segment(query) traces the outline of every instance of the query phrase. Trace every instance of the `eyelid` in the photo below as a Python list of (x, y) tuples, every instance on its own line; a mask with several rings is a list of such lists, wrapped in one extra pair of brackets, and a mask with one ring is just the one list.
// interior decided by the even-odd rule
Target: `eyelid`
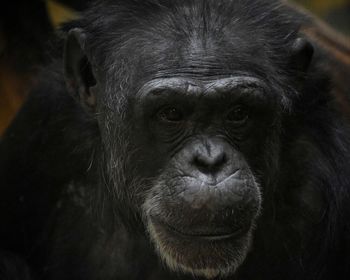
[[(244, 105), (245, 104), (238, 104), (229, 109), (228, 112), (226, 114), (225, 120), (229, 122), (230, 123), (238, 123), (242, 124), (246, 122), (249, 118), (250, 114), (250, 109), (249, 107)], [(239, 119), (232, 119), (232, 120), (229, 118), (231, 114), (236, 112), (239, 109), (243, 109), (243, 117), (245, 118)]]
[[(174, 106), (167, 106), (160, 108), (156, 113), (156, 117), (163, 121), (167, 122), (171, 122), (176, 123), (181, 122), (184, 118), (184, 113), (182, 109)], [(174, 110), (173, 109), (177, 111), (179, 113), (180, 117), (180, 119), (178, 120), (173, 120), (165, 118), (164, 117), (170, 110)], [(164, 116), (161, 116), (161, 114), (164, 114)], [(168, 109), (169, 111), (167, 111)]]

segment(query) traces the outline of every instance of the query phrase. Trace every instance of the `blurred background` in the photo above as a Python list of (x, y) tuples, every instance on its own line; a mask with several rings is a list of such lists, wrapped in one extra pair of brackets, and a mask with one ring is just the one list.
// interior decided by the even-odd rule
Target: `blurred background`
[[(79, 13), (86, 8), (88, 1), (84, 0), (16, 0), (9, 1), (4, 0), (1, 5), (0, 16), (0, 135), (10, 122), (21, 105), (29, 90), (36, 82), (36, 74), (40, 66), (45, 64), (45, 51), (50, 47), (45, 43), (50, 37), (53, 31), (62, 23), (79, 16)], [(324, 20), (332, 27), (345, 36), (350, 36), (350, 0), (296, 0), (294, 1), (303, 6)], [(347, 66), (349, 66), (350, 62), (346, 60)], [(350, 55), (346, 59), (350, 59)]]
[(348, 36), (350, 36), (350, 0), (295, 0), (293, 1), (303, 6), (324, 20), (334, 28), (339, 31)]

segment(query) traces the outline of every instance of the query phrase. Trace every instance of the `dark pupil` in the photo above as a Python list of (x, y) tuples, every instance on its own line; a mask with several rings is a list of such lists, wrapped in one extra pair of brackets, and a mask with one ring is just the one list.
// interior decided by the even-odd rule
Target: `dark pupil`
[(228, 120), (234, 122), (244, 121), (248, 117), (248, 113), (246, 109), (241, 107), (240, 107), (233, 109), (228, 115)]
[(182, 120), (182, 115), (180, 111), (175, 108), (170, 108), (163, 110), (161, 113), (161, 118), (164, 120), (169, 121), (173, 121), (173, 122)]

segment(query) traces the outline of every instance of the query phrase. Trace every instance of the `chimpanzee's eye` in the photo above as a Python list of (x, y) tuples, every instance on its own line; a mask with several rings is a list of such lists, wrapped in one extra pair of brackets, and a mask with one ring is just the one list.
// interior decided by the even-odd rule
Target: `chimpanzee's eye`
[(157, 113), (157, 117), (160, 121), (167, 122), (179, 122), (183, 121), (184, 117), (184, 115), (182, 111), (174, 107), (167, 107), (163, 109), (162, 109)]
[(226, 120), (227, 122), (239, 125), (243, 124), (248, 120), (249, 116), (249, 112), (248, 108), (242, 105), (237, 105), (239, 106), (236, 106), (231, 110), (229, 112), (226, 116)]

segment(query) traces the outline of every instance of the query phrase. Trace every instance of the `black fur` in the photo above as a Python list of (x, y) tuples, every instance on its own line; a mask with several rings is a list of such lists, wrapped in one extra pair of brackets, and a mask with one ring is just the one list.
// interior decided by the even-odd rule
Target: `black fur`
[[(134, 93), (151, 77), (178, 77), (190, 75), (199, 79), (215, 78), (232, 70), (234, 74), (247, 71), (263, 79), (272, 91), (278, 93), (271, 137), (262, 144), (266, 151), (246, 158), (261, 186), (263, 199), (262, 212), (257, 221), (252, 248), (243, 263), (229, 279), (279, 280), (310, 279), (348, 279), (350, 274), (349, 237), (350, 203), (350, 172), (349, 129), (337, 107), (331, 91), (333, 85), (329, 74), (322, 68), (327, 58), (316, 45), (313, 60), (307, 71), (293, 65), (291, 51), (303, 19), (276, 1), (260, 0), (238, 1), (180, 0), (110, 0), (99, 2), (86, 11), (81, 18), (63, 27), (61, 36), (65, 39), (69, 30), (80, 28), (86, 36), (85, 51), (92, 71), (98, 74), (103, 84), (94, 109), (80, 106), (81, 97), (69, 94), (76, 88), (74, 84), (65, 85), (60, 58), (44, 69), (39, 87), (33, 91), (1, 141), (0, 150), (0, 215), (1, 219), (0, 238), (0, 276), (6, 279), (192, 279), (191, 275), (168, 271), (156, 254), (143, 225), (140, 201), (146, 196), (145, 189), (153, 179), (144, 175), (162, 163), (155, 155), (151, 162), (142, 163), (142, 153), (148, 153), (143, 135), (134, 125)], [(195, 32), (200, 42), (209, 46), (207, 56), (186, 53)], [(262, 139), (270, 132), (256, 128), (256, 138)]]

